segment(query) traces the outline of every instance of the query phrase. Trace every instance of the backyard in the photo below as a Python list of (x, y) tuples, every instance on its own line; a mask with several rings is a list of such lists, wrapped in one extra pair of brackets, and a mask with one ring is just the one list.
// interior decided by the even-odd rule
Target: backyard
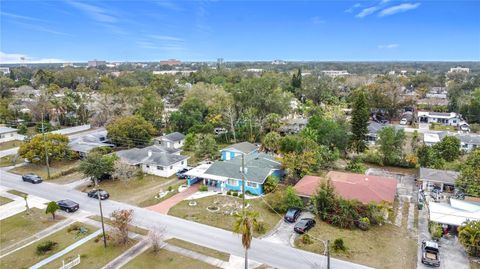
[[(65, 248), (87, 235), (93, 232), (96, 228), (80, 223), (75, 223), (39, 241), (14, 252), (0, 260), (0, 268), (26, 268), (33, 265)], [(51, 250), (43, 254), (37, 254), (37, 246), (49, 240), (58, 244)], [(81, 235), (76, 229), (72, 229), (74, 226), (87, 228), (87, 232)]]
[[(197, 204), (194, 206), (189, 205), (190, 201), (186, 199), (170, 209), (168, 214), (174, 216), (216, 227), (232, 231), (235, 219), (234, 214), (236, 212), (241, 212), (241, 207), (242, 201), (240, 198), (220, 195), (216, 195), (194, 200)], [(280, 219), (280, 216), (272, 212), (264, 202), (260, 198), (246, 200), (249, 205), (248, 209), (258, 212), (260, 217), (257, 219), (265, 225), (265, 231), (261, 232), (254, 230), (254, 236), (258, 236), (267, 232), (275, 226)], [(207, 207), (209, 207), (214, 210), (207, 210)]]
[(12, 216), (5, 219), (0, 220), (0, 243), (1, 247), (0, 251), (17, 242), (29, 237), (38, 232), (58, 222), (64, 218), (61, 216), (57, 216), (55, 220), (51, 219), (51, 215), (46, 215), (44, 211), (36, 208), (31, 208), (28, 216), (25, 211)]
[(382, 226), (372, 227), (369, 231), (364, 231), (357, 229), (351, 230), (338, 228), (317, 219), (317, 223), (315, 227), (310, 230), (308, 234), (312, 236), (312, 244), (305, 244), (299, 236), (295, 241), (295, 245), (299, 248), (320, 254), (324, 254), (324, 244), (317, 239), (326, 240), (330, 240), (331, 247), (335, 239), (342, 238), (348, 251), (331, 252), (332, 256), (341, 259), (377, 268), (416, 268), (417, 260), (417, 243), (416, 239), (412, 238), (406, 230), (391, 224), (386, 224)]
[(213, 269), (218, 268), (211, 265), (198, 260), (183, 256), (174, 252), (169, 251), (162, 248), (158, 253), (154, 253), (151, 249), (145, 250), (145, 252), (138, 256), (123, 267), (123, 269), (137, 269), (137, 268), (154, 269), (184, 268), (185, 269), (189, 268), (202, 269)]

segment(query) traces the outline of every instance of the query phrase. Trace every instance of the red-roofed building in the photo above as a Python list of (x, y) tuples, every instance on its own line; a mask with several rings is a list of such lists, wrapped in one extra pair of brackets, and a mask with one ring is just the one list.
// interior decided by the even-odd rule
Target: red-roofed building
[(307, 198), (314, 196), (322, 181), (329, 180), (334, 187), (337, 194), (344, 199), (353, 200), (357, 200), (365, 204), (373, 202), (378, 203), (383, 201), (393, 203), (396, 193), (397, 181), (395, 178), (378, 176), (369, 176), (361, 174), (349, 173), (334, 171), (330, 171), (325, 178), (314, 176), (304, 176), (294, 187), (299, 196)]

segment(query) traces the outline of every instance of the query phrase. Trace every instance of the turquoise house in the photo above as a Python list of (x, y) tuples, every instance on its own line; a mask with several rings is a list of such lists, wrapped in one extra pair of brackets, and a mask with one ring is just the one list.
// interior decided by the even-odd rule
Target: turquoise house
[[(202, 165), (186, 173), (188, 182), (193, 182), (202, 180), (204, 184), (213, 187), (220, 189), (222, 191), (226, 191), (230, 190), (235, 191), (242, 191), (243, 180), (241, 170), (242, 164), (242, 160), (241, 156), (237, 156), (232, 159), (223, 161), (218, 161), (208, 165)], [(261, 195), (264, 193), (263, 189), (263, 185), (267, 177), (271, 175), (282, 177), (283, 175), (283, 171), (280, 163), (271, 155), (263, 153), (253, 153), (245, 156), (245, 191), (255, 195)]]
[(242, 155), (243, 154), (247, 156), (248, 155), (253, 154), (258, 152), (258, 147), (254, 144), (247, 142), (241, 142), (229, 146), (225, 148), (220, 150), (221, 154), (221, 160), (225, 161), (228, 160), (234, 159), (234, 158)]

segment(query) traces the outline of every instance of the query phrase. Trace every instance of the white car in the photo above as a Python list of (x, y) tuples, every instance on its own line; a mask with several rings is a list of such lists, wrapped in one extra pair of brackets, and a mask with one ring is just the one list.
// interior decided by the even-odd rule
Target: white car
[(407, 125), (408, 122), (406, 118), (402, 118), (400, 122), (400, 125)]

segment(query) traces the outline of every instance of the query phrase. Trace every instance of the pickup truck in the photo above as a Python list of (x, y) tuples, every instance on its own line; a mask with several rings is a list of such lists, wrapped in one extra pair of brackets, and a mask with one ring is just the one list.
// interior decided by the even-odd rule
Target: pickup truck
[(440, 266), (439, 249), (439, 247), (437, 243), (433, 241), (425, 241), (425, 239), (422, 243), (422, 263), (428, 265), (438, 267)]

